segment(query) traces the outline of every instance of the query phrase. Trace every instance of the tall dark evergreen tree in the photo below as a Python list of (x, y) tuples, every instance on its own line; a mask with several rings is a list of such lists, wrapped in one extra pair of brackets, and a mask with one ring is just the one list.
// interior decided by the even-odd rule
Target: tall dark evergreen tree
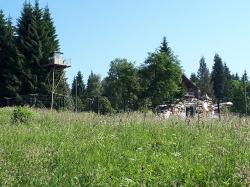
[(163, 40), (161, 44), (160, 49), (159, 51), (163, 53), (166, 53), (167, 55), (172, 56), (173, 55), (172, 52), (171, 48), (168, 46), (168, 43), (166, 37), (163, 37)]
[(96, 97), (101, 96), (101, 79), (99, 75), (95, 74), (92, 71), (88, 78), (87, 85), (87, 97), (92, 99)]
[(246, 70), (245, 69), (244, 73), (241, 78), (241, 80), (244, 84), (244, 81), (248, 82), (249, 78)]
[(223, 96), (223, 100), (226, 101), (231, 101), (232, 97), (232, 76), (230, 71), (227, 65), (225, 63), (224, 66), (224, 81)]
[(59, 51), (60, 47), (59, 46), (59, 41), (57, 37), (56, 30), (53, 20), (51, 16), (50, 10), (49, 9), (47, 5), (44, 10), (42, 19), (43, 21), (43, 25), (45, 32), (45, 36), (43, 42), (43, 49), (45, 60), (47, 60), (50, 55), (51, 57), (51, 53), (56, 52), (54, 51)]
[(212, 73), (212, 77), (213, 85), (214, 95), (218, 102), (219, 101), (223, 99), (224, 89), (225, 76), (224, 75), (224, 69), (221, 57), (217, 54), (215, 54), (214, 61), (214, 63)]
[(212, 89), (212, 85), (210, 73), (208, 68), (207, 67), (205, 60), (205, 59), (203, 56), (200, 60), (200, 65), (198, 70), (197, 75), (198, 80), (197, 85), (200, 91), (201, 96), (203, 96), (207, 94), (208, 96), (212, 97), (213, 93)]
[(24, 61), (23, 66), (25, 72), (23, 77), (22, 78), (22, 83), (21, 93), (24, 94), (37, 93), (38, 91), (38, 80), (37, 69), (41, 68), (40, 67), (39, 64), (42, 57), (42, 46), (39, 35), (38, 28), (38, 23), (36, 22), (36, 18), (33, 13), (33, 9), (30, 3), (25, 2), (21, 15), (22, 16), (18, 19), (17, 28), (17, 46), (19, 50), (24, 57)]
[(240, 80), (238, 73), (234, 74), (232, 74), (232, 80)]
[(2, 11), (0, 9), (0, 81), (0, 98), (7, 97), (16, 97), (19, 101), (20, 97), (19, 93), (21, 84), (20, 79), (20, 75), (22, 74), (21, 61), (21, 56), (18, 51), (15, 45), (14, 32), (13, 26), (12, 25), (11, 18), (6, 19)]
[(39, 2), (40, 1), (36, 0), (33, 9), (33, 14), (35, 22), (37, 28), (36, 31), (38, 36), (37, 41), (40, 45), (41, 55), (38, 61), (37, 62), (37, 66), (38, 68), (34, 70), (34, 74), (38, 75), (37, 76), (38, 81), (37, 84), (37, 92), (41, 94), (47, 94), (49, 93), (48, 82), (47, 84), (48, 71), (44, 66), (48, 60), (48, 55), (47, 57), (45, 47), (47, 40), (46, 42), (47, 36), (45, 30), (45, 25), (43, 21), (43, 11), (39, 6)]
[(87, 102), (86, 91), (84, 82), (82, 73), (79, 71), (77, 74), (76, 78), (75, 76), (73, 82), (72, 81), (71, 95), (74, 100), (75, 105), (77, 105), (77, 111), (84, 111), (86, 107)]
[(99, 75), (95, 74), (91, 71), (91, 73), (88, 78), (87, 84), (87, 88), (86, 90), (87, 94), (88, 108), (90, 111), (94, 111), (98, 113), (99, 112), (98, 109), (100, 109), (100, 101), (102, 92), (101, 81), (101, 77)]
[(195, 73), (191, 73), (190, 78), (190, 79), (197, 87), (199, 79), (198, 78), (196, 74)]
[(77, 74), (77, 75), (74, 79), (72, 85), (71, 94), (74, 98), (76, 94), (76, 89), (77, 91), (77, 96), (81, 98), (82, 100), (86, 99), (86, 91), (84, 82), (82, 73), (79, 70)]

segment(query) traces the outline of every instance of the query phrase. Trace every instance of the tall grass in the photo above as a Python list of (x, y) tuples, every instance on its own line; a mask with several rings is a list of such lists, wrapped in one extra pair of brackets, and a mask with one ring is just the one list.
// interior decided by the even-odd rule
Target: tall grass
[(173, 119), (167, 120), (162, 120), (151, 114), (144, 115), (139, 113), (123, 114), (111, 116), (101, 116), (91, 113), (52, 112), (48, 111), (36, 110), (36, 119), (29, 124), (21, 125), (11, 125), (11, 115), (13, 108), (0, 109), (0, 186), (245, 186), (250, 185), (250, 120), (246, 118), (236, 118), (231, 119), (199, 121), (193, 120), (189, 121)]

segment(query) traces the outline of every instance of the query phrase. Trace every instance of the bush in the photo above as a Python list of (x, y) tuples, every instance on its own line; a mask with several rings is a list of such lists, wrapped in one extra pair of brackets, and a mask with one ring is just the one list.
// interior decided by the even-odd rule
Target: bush
[(12, 123), (17, 124), (26, 124), (32, 121), (34, 116), (34, 113), (29, 109), (31, 108), (25, 107), (19, 107), (15, 108), (12, 114), (12, 118), (11, 119)]

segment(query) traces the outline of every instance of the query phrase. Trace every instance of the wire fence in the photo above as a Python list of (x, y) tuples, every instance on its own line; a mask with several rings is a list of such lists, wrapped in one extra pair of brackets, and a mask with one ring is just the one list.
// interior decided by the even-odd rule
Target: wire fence
[[(16, 106), (25, 105), (33, 107), (46, 108), (51, 108), (51, 95), (50, 95), (30, 94), (28, 95), (22, 95), (21, 98), (11, 97), (13, 98), (9, 97), (0, 98), (0, 107), (7, 107)], [(66, 96), (60, 95), (56, 95), (55, 94), (54, 99), (53, 109), (57, 109), (68, 108), (70, 109), (70, 104), (69, 100), (72, 99)]]

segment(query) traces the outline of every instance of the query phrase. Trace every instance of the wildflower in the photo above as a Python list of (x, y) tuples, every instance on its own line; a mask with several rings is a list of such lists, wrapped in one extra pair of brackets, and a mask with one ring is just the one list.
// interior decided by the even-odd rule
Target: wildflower
[(136, 149), (139, 151), (142, 151), (143, 149), (144, 148), (140, 147)]
[(176, 157), (180, 157), (181, 155), (181, 153), (177, 152), (171, 154)]

